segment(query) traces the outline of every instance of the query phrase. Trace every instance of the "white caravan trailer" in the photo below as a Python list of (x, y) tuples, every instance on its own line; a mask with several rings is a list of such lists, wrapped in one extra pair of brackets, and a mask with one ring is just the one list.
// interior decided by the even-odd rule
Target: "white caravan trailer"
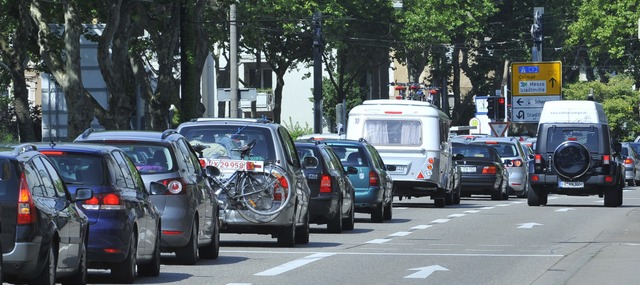
[(358, 139), (363, 138), (376, 147), (386, 165), (393, 171), (389, 171), (393, 179), (393, 190), (394, 196), (405, 197), (417, 197), (430, 196), (434, 201), (436, 207), (442, 207), (446, 204), (459, 204), (459, 182), (457, 169), (452, 162), (451, 144), (449, 138), (450, 119), (445, 113), (430, 103), (410, 100), (386, 100), (368, 100), (350, 110), (349, 115), (346, 135), (347, 139)]

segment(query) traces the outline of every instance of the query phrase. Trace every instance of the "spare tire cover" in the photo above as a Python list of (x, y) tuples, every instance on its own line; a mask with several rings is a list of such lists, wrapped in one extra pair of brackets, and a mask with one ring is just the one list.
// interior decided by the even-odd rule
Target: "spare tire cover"
[(556, 148), (554, 154), (553, 164), (558, 174), (566, 178), (573, 179), (581, 176), (588, 170), (591, 163), (591, 157), (588, 149), (583, 145), (577, 142), (571, 141), (565, 141)]

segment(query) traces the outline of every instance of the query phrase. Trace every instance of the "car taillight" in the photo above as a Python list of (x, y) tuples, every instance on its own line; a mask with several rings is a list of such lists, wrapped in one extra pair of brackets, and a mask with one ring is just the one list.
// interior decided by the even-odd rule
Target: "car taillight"
[(523, 161), (519, 159), (514, 159), (506, 166), (513, 167), (522, 167), (523, 165)]
[(369, 185), (372, 186), (378, 186), (379, 184), (379, 178), (376, 172), (372, 170), (370, 170), (369, 175)]
[(320, 185), (320, 192), (323, 193), (330, 193), (332, 192), (331, 185), (331, 180), (330, 176), (326, 174), (322, 174)]
[(206, 166), (206, 160), (204, 159), (199, 159), (199, 162), (202, 168), (205, 168)]
[(540, 154), (535, 154), (534, 156), (534, 160), (535, 164), (539, 164), (542, 163), (542, 155)]
[(609, 165), (611, 161), (611, 156), (609, 155), (603, 155), (603, 164), (605, 165)]
[(634, 162), (634, 160), (630, 158), (627, 158), (624, 160), (624, 164), (633, 164)]
[[(161, 183), (167, 187), (169, 193), (172, 194), (185, 194), (185, 192), (181, 190), (185, 189), (185, 188), (187, 184), (184, 180), (180, 179), (165, 179), (157, 182)], [(169, 194), (165, 192), (164, 194)]]
[(283, 176), (279, 176), (278, 179), (278, 184), (274, 187), (276, 188), (274, 192), (274, 200), (283, 201), (287, 199), (288, 191), (288, 184), (287, 179)]
[(18, 199), (17, 216), (17, 225), (23, 225), (35, 223), (35, 208), (33, 202), (24, 173), (22, 173), (20, 181), (20, 186)]
[(107, 194), (102, 194), (96, 195), (90, 199), (85, 201), (82, 205), (83, 208), (89, 210), (119, 210), (124, 209), (124, 205), (121, 204), (121, 200), (119, 195), (114, 193), (109, 193)]
[(495, 166), (485, 166), (482, 171), (482, 174), (496, 174), (497, 172), (497, 170)]

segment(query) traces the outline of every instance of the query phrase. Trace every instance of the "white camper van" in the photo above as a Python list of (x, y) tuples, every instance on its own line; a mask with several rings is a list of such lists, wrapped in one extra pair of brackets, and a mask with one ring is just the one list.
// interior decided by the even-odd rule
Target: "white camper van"
[(451, 144), (449, 138), (450, 119), (446, 114), (430, 103), (410, 100), (386, 100), (368, 100), (350, 110), (349, 115), (346, 135), (347, 139), (358, 139), (363, 138), (368, 142), (376, 147), (390, 171), (393, 181), (393, 195), (406, 198), (430, 196), (434, 201), (435, 207), (442, 207), (446, 204), (459, 204), (459, 182), (457, 169), (452, 162)]

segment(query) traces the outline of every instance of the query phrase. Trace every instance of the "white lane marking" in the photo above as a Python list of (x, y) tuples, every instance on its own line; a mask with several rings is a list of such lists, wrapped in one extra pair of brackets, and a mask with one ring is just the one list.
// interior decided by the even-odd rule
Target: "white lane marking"
[(371, 240), (364, 243), (371, 244), (381, 244), (389, 241), (392, 239), (373, 239), (375, 240)]
[(417, 268), (412, 268), (407, 270), (417, 270), (417, 272), (411, 274), (404, 277), (405, 278), (414, 278), (425, 279), (430, 275), (436, 271), (448, 271), (450, 270), (439, 265), (432, 265), (430, 266), (423, 267)]
[(488, 210), (493, 209), (496, 207), (489, 206), (480, 208), (478, 209), (482, 210)]
[(463, 213), (465, 213), (469, 214), (481, 212), (478, 210), (468, 210)]
[(449, 218), (455, 218), (462, 217), (466, 216), (466, 214), (452, 214), (447, 217)]
[(562, 208), (560, 209), (554, 211), (556, 212), (566, 212), (576, 210), (573, 208)]
[(435, 223), (440, 224), (445, 223), (450, 221), (450, 219), (438, 219), (431, 221), (431, 223)]
[(513, 204), (498, 204), (494, 206), (498, 207), (504, 207), (512, 205)]
[(419, 230), (426, 229), (432, 227), (432, 225), (418, 225), (411, 228), (412, 229)]
[(511, 202), (511, 204), (523, 204), (526, 202), (520, 201), (513, 201), (515, 202)]
[(250, 285), (253, 283), (228, 283), (225, 285)]
[(264, 271), (255, 274), (253, 275), (260, 276), (274, 276), (297, 268), (318, 260), (334, 255), (334, 253), (316, 253), (311, 255), (304, 257), (300, 259), (294, 260)]
[(410, 232), (405, 231), (401, 231), (399, 232), (393, 233), (388, 236), (399, 237), (406, 236), (412, 233)]
[[(471, 257), (551, 257), (555, 258), (559, 257), (563, 257), (566, 255), (558, 254), (482, 254), (460, 253), (416, 253), (414, 252), (410, 253), (388, 252), (338, 252), (334, 253), (314, 253), (317, 254), (328, 254), (329, 256), (336, 255), (360, 255), (383, 256), (448, 256)], [(290, 251), (259, 251), (237, 250), (222, 250), (219, 252), (228, 253), (235, 253), (258, 254), (299, 254), (302, 252)], [(540, 245), (540, 247), (546, 247), (546, 245)], [(307, 252), (311, 254), (315, 252)]]
[(530, 229), (534, 227), (535, 226), (540, 226), (544, 224), (541, 224), (533, 222), (528, 222), (530, 223), (523, 223), (518, 225), (521, 225), (516, 228), (529, 229)]

